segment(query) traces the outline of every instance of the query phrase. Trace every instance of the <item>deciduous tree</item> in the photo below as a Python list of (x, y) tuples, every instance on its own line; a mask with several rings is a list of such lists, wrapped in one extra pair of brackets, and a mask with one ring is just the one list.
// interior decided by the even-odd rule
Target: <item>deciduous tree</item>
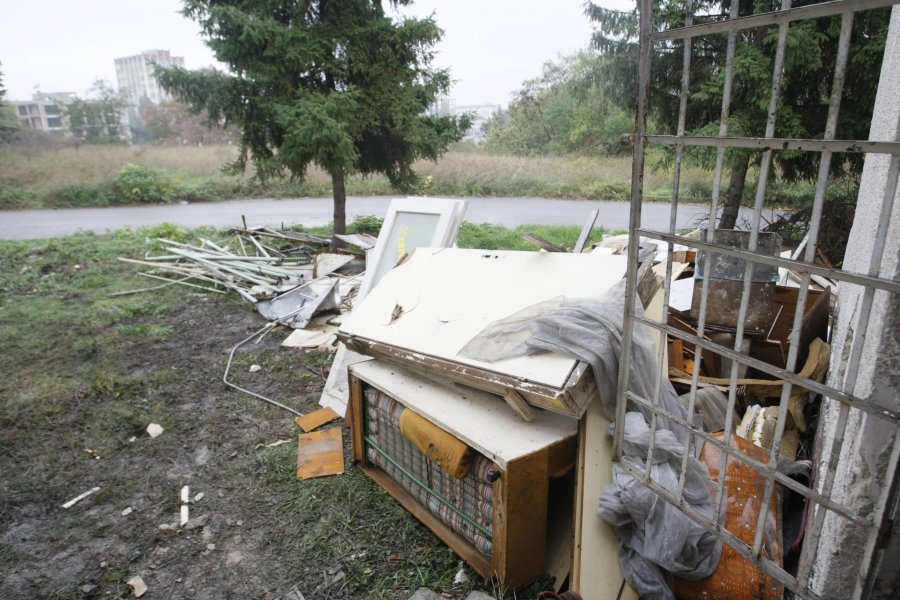
[[(427, 107), (450, 86), (449, 72), (431, 67), (433, 48), (443, 34), (433, 19), (391, 18), (378, 0), (185, 0), (183, 13), (198, 22), (218, 60), (228, 66), (230, 72), (200, 73), (177, 68), (156, 70), (160, 83), (197, 111), (205, 109), (211, 119), (241, 127), (240, 156), (232, 166), (241, 171), (251, 162), (261, 178), (286, 172), (300, 179), (312, 163), (329, 172), (333, 185), (335, 233), (345, 232), (345, 178), (352, 173), (382, 173), (400, 190), (412, 188), (418, 180), (410, 165), (419, 158), (435, 160), (458, 138), (467, 125), (454, 118), (427, 115)], [(393, 6), (410, 4), (409, 0), (395, 0)]]
[(524, 82), (515, 94), (507, 112), (495, 116), (487, 125), (487, 145), (491, 149), (518, 154), (607, 154), (619, 152), (621, 135), (633, 129), (633, 115), (608, 100), (604, 87), (598, 82), (598, 75), (602, 76), (605, 59), (595, 53), (581, 52), (544, 63), (542, 76)]
[[(817, 138), (824, 132), (840, 26), (840, 16), (796, 22), (789, 30), (783, 82), (775, 133), (777, 137)], [(837, 137), (844, 139), (867, 139), (887, 30), (889, 8), (860, 11), (855, 18)], [(748, 29), (738, 33), (728, 135), (761, 137), (765, 132), (777, 35), (777, 27)], [(610, 93), (622, 106), (635, 107), (638, 50), (637, 13), (608, 10), (588, 2), (584, 11), (596, 25), (592, 45), (609, 58), (608, 80)], [(727, 35), (700, 36), (693, 39), (690, 89), (686, 125), (688, 133), (717, 136), (723, 91)], [(674, 133), (677, 120), (683, 50), (681, 41), (657, 46), (652, 58), (650, 112), (660, 133)], [(734, 228), (753, 153), (734, 150), (729, 153), (730, 179), (718, 227)], [(788, 180), (815, 178), (818, 167), (818, 154), (799, 152), (780, 152), (773, 155), (780, 175)], [(654, 23), (663, 30), (685, 25), (685, 6), (683, 0), (653, 0)], [(730, 10), (731, 0), (694, 0), (694, 24), (726, 18)], [(859, 155), (842, 155), (832, 161), (833, 173), (854, 176), (862, 167)], [(740, 16), (778, 10), (781, 3), (774, 0), (756, 0), (740, 3)], [(708, 161), (710, 153), (696, 152), (693, 156)], [(812, 4), (817, 0), (797, 0), (793, 6)]]
[(21, 124), (14, 106), (5, 101), (6, 91), (2, 82), (2, 71), (0, 71), (0, 143), (6, 143), (13, 139), (20, 128)]
[(91, 144), (99, 144), (120, 143), (124, 142), (125, 131), (120, 120), (125, 103), (121, 97), (109, 84), (102, 80), (97, 80), (89, 91), (87, 100), (77, 99), (64, 108), (69, 124), (69, 128), (76, 139)]

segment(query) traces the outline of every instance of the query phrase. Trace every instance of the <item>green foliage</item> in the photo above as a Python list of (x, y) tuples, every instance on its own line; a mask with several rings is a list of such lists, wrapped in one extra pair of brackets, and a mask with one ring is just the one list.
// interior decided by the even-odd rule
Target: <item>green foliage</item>
[(97, 80), (94, 84), (89, 93), (92, 97), (87, 100), (77, 99), (65, 108), (69, 123), (70, 130), (75, 138), (89, 144), (100, 144), (123, 143), (125, 132), (121, 122), (121, 112), (125, 105), (124, 101), (118, 93), (108, 84), (102, 80)]
[(12, 140), (21, 127), (21, 123), (14, 106), (5, 101), (6, 92), (2, 82), (2, 71), (0, 71), (0, 144), (5, 144)]
[(382, 227), (383, 219), (372, 215), (357, 215), (349, 226), (347, 231), (350, 233), (364, 233), (375, 236), (378, 236)]
[(594, 155), (613, 154), (623, 151), (620, 141), (622, 134), (633, 131), (633, 116), (630, 112), (610, 102), (604, 89), (597, 81), (605, 66), (604, 56), (583, 52), (553, 62), (546, 62), (541, 77), (525, 81), (507, 111), (496, 116), (487, 124), (487, 147), (494, 150), (524, 155), (577, 153)]
[[(789, 27), (781, 93), (774, 133), (777, 138), (819, 138), (824, 132), (835, 64), (841, 16), (797, 22)], [(841, 139), (867, 139), (888, 25), (888, 7), (860, 12), (855, 17), (837, 137)], [(776, 26), (738, 31), (728, 134), (734, 136), (762, 137), (765, 132), (771, 93), (771, 83), (778, 33)], [(608, 59), (604, 84), (610, 98), (625, 108), (636, 105), (638, 50), (637, 13), (610, 10), (588, 2), (585, 12), (596, 25), (592, 45)], [(718, 135), (725, 74), (727, 35), (693, 37), (688, 108), (686, 115), (686, 133), (698, 135)], [(658, 45), (652, 57), (649, 114), (660, 133), (674, 134), (678, 119), (683, 53), (682, 40)], [(779, 176), (788, 180), (815, 179), (819, 167), (818, 153), (785, 151), (773, 153)], [(750, 163), (759, 154), (732, 150), (726, 156), (732, 171), (725, 206), (736, 217)], [(685, 25), (684, 3), (679, 0), (653, 0), (654, 26), (664, 30)], [(693, 4), (694, 24), (726, 18), (732, 4), (719, 0), (702, 0)], [(862, 154), (837, 157), (831, 162), (832, 175), (861, 172)], [(779, 9), (781, 4), (772, 0), (759, 0), (740, 4), (740, 17)], [(709, 167), (716, 153), (707, 149), (686, 153), (687, 157)], [(800, 0), (794, 7), (811, 4), (815, 0)], [(722, 227), (732, 226), (723, 220)]]
[(172, 201), (173, 182), (165, 173), (145, 165), (129, 163), (121, 169), (116, 179), (116, 189), (119, 195), (130, 203), (136, 204), (162, 202), (168, 202)]
[[(457, 243), (460, 248), (472, 248), (492, 250), (526, 250), (533, 251), (537, 249), (535, 245), (523, 239), (522, 234), (527, 233), (533, 233), (553, 243), (571, 249), (575, 244), (582, 229), (578, 226), (550, 225), (541, 225), (535, 224), (519, 226), (513, 229), (487, 223), (476, 224), (468, 222), (463, 222), (458, 235)], [(592, 233), (590, 239), (596, 241), (602, 238), (606, 230), (601, 227), (596, 227)]]
[(194, 145), (211, 144), (229, 144), (237, 141), (237, 133), (233, 130), (228, 130), (209, 120), (205, 114), (197, 114), (184, 104), (177, 102), (165, 102), (157, 105), (150, 103), (141, 110), (142, 128), (139, 133), (145, 141), (157, 144), (190, 144)]
[(467, 124), (456, 118), (427, 116), (426, 107), (449, 88), (449, 72), (431, 67), (433, 49), (443, 34), (432, 18), (394, 20), (386, 15), (380, 1), (371, 0), (287, 0), (276, 3), (249, 3), (242, 0), (185, 0), (183, 13), (199, 23), (214, 53), (235, 75), (218, 72), (198, 73), (176, 68), (156, 70), (161, 85), (189, 104), (194, 111), (205, 110), (212, 121), (241, 127), (240, 155), (231, 167), (241, 172), (251, 162), (260, 178), (286, 173), (301, 180), (311, 165), (321, 166), (332, 178), (337, 232), (344, 231), (345, 179), (348, 174), (383, 173), (396, 189), (410, 191), (418, 182), (411, 165), (418, 159), (436, 160), (452, 142), (459, 140)]

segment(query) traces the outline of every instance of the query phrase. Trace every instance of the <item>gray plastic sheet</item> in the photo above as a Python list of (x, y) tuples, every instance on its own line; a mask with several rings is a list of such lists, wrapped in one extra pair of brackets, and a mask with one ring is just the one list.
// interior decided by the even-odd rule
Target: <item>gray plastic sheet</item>
[[(551, 351), (574, 357), (591, 365), (604, 412), (610, 421), (614, 421), (625, 304), (625, 280), (598, 297), (569, 299), (560, 297), (531, 306), (490, 325), (466, 344), (459, 355), (487, 362)], [(625, 578), (643, 599), (675, 600), (668, 583), (672, 575), (691, 580), (701, 579), (716, 571), (723, 543), (614, 462), (612, 483), (605, 488), (600, 499), (598, 515), (614, 526), (619, 538), (619, 558)], [(650, 400), (659, 389), (659, 406), (670, 414), (686, 420), (687, 411), (665, 374), (657, 368), (655, 346), (646, 327), (635, 323), (628, 385), (631, 393)], [(656, 434), (650, 478), (675, 494), (681, 474), (682, 453), (689, 434), (684, 428), (662, 417), (656, 419)], [(638, 404), (628, 403), (624, 430), (623, 460), (643, 469), (649, 449), (651, 412)], [(697, 458), (699, 452), (690, 443), (683, 494), (686, 502), (710, 518), (713, 514), (711, 496), (713, 485), (707, 469)], [(635, 312), (643, 316), (643, 307), (635, 300)]]

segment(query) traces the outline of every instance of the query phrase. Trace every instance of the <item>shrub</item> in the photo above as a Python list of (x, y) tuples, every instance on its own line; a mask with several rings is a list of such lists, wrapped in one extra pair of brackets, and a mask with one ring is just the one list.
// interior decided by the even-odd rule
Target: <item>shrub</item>
[(43, 205), (49, 208), (59, 208), (105, 206), (115, 202), (116, 198), (112, 184), (108, 182), (82, 182), (66, 185), (57, 189), (50, 190), (44, 198)]
[(378, 236), (383, 222), (382, 218), (369, 215), (357, 215), (349, 225), (347, 229), (349, 233), (366, 233), (374, 236)]
[(173, 182), (167, 174), (146, 165), (129, 163), (121, 168), (116, 179), (116, 189), (118, 193), (126, 202), (134, 203), (172, 202)]

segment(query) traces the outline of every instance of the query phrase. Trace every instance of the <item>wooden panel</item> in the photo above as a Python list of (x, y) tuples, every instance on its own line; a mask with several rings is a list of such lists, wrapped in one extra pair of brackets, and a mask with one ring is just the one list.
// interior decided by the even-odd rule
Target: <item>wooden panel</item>
[[(612, 526), (596, 516), (599, 500), (604, 487), (612, 481), (612, 444), (607, 434), (609, 422), (604, 415), (599, 398), (592, 402), (580, 423), (578, 457), (576, 472), (575, 513), (575, 537), (570, 587), (590, 600), (597, 599), (616, 598), (623, 580), (618, 560), (618, 539)], [(647, 304), (646, 311), (648, 318), (661, 320), (663, 311), (663, 290), (659, 289)], [(638, 595), (627, 585), (622, 598), (636, 599)], [(660, 332), (653, 330), (656, 351), (664, 340)]]
[(495, 503), (493, 526), (493, 564), (502, 588), (507, 586), (514, 588), (530, 583), (540, 575), (545, 563), (547, 532), (548, 484), (548, 451), (545, 449), (510, 463), (508, 468), (494, 484)]
[(364, 426), (365, 410), (363, 406), (363, 400), (362, 383), (357, 377), (351, 377), (350, 384), (350, 394), (348, 408), (348, 419), (351, 423), (352, 447), (354, 459), (365, 465), (367, 464), (364, 441)]
[[(616, 598), (623, 579), (618, 562), (618, 539), (612, 526), (595, 515), (603, 488), (612, 480), (612, 445), (606, 433), (609, 422), (603, 415), (599, 400), (591, 405), (582, 421), (582, 427), (579, 462), (577, 470), (575, 521), (575, 544), (570, 588), (579, 592), (587, 599), (597, 599)], [(636, 595), (626, 585), (627, 594), (622, 597), (637, 599)]]
[(518, 357), (493, 363), (485, 363), (459, 357), (458, 351), (489, 324), (536, 303), (560, 296), (573, 297), (595, 296), (607, 290), (622, 278), (626, 269), (627, 257), (584, 254), (490, 251), (446, 248), (417, 250), (410, 260), (388, 273), (363, 301), (357, 305), (341, 329), (346, 334), (429, 355), (507, 374), (516, 378), (556, 387), (563, 387), (576, 363), (574, 359), (558, 354)]
[(570, 471), (576, 464), (578, 445), (578, 439), (576, 435), (556, 443), (548, 447), (548, 473), (550, 478), (553, 479), (560, 477)]
[(297, 479), (304, 479), (339, 474), (344, 472), (342, 430), (339, 426), (326, 430), (303, 434), (299, 438), (297, 456)]
[[(535, 411), (533, 423), (525, 423), (514, 414), (501, 398), (481, 391), (451, 384), (444, 386), (403, 368), (377, 361), (371, 361), (350, 367), (354, 386), (361, 379), (428, 419), (436, 425), (451, 433), (505, 469), (514, 460), (540, 450), (558, 442), (576, 436), (577, 422), (572, 419), (544, 411)], [(352, 398), (362, 393), (354, 391)]]
[(295, 423), (305, 432), (309, 432), (323, 425), (339, 418), (339, 416), (332, 408), (326, 407), (296, 418)]
[(488, 559), (475, 549), (473, 545), (438, 518), (382, 470), (375, 467), (361, 467), (364, 473), (371, 478), (403, 505), (405, 509), (432, 531), (483, 577), (488, 578), (494, 575), (494, 569)]
[(584, 363), (577, 363), (564, 390), (525, 381), (515, 377), (452, 361), (438, 358), (376, 342), (371, 340), (338, 334), (348, 349), (363, 354), (408, 368), (434, 374), (444, 378), (501, 396), (509, 387), (514, 387), (530, 405), (579, 418), (596, 389), (594, 380)]

